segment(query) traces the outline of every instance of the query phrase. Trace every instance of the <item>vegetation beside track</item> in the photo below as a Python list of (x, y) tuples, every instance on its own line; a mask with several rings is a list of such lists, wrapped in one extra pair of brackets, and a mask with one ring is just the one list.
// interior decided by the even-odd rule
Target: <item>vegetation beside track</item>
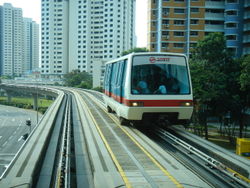
[[(20, 108), (29, 109), (33, 109), (33, 100), (34, 102), (33, 98), (21, 97), (13, 97), (10, 102), (7, 101), (7, 97), (0, 97), (0, 104), (5, 105), (12, 106)], [(43, 114), (47, 109), (53, 102), (53, 100), (43, 99), (38, 99), (38, 111)]]
[[(231, 127), (230, 128), (223, 126), (216, 125), (218, 126), (216, 126), (208, 124), (208, 140), (213, 143), (217, 145), (233, 152), (237, 151), (236, 150), (236, 137), (231, 135), (237, 135), (237, 132), (239, 132), (239, 128)], [(187, 130), (190, 132), (195, 134), (203, 138), (205, 138), (205, 133), (204, 126), (197, 126), (190, 125)], [(244, 130), (244, 137), (248, 137), (249, 136), (246, 136), (250, 134), (250, 131), (248, 130)]]

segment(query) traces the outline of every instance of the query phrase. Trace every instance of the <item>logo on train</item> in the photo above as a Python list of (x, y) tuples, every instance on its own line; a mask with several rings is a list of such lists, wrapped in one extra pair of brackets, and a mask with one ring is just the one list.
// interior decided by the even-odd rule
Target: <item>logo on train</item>
[(150, 57), (149, 59), (150, 63), (155, 63), (157, 61), (162, 61), (166, 62), (170, 61), (170, 58), (166, 57), (156, 58), (154, 57)]
[(155, 57), (150, 57), (149, 59), (150, 63), (155, 63), (156, 59)]

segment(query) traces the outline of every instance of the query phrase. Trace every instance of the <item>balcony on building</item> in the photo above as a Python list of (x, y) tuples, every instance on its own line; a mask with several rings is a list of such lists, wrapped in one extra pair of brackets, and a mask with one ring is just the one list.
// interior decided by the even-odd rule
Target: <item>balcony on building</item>
[(206, 0), (205, 4), (205, 8), (217, 8), (218, 9), (219, 8), (224, 9), (225, 7), (225, 1), (224, 0), (218, 1), (216, 1)]
[(244, 19), (249, 19), (250, 17), (250, 11), (245, 11), (244, 15)]
[(244, 7), (250, 7), (250, 0), (245, 0)]
[(244, 24), (244, 31), (250, 31), (250, 23), (246, 23), (248, 24)]
[(224, 25), (208, 25), (210, 24), (207, 25), (206, 23), (205, 27), (205, 31), (208, 32), (224, 32)]
[(224, 20), (224, 13), (216, 13), (206, 12), (205, 14), (205, 18), (211, 20)]
[(250, 47), (244, 47), (243, 50), (243, 55), (247, 55), (250, 54)]
[(208, 32), (224, 32), (224, 21), (214, 20), (206, 20), (205, 23), (205, 31)]
[(250, 35), (245, 35), (243, 38), (243, 43), (249, 43), (250, 41)]

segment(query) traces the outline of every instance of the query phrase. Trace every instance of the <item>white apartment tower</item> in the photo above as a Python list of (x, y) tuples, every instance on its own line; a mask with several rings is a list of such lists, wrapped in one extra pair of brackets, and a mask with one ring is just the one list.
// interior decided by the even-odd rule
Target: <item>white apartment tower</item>
[(39, 67), (39, 25), (35, 22), (31, 20), (33, 19), (28, 18), (24, 18), (23, 21), (23, 39), (24, 45), (23, 50), (24, 48), (23, 63), (23, 73), (26, 73), (32, 70), (34, 71), (38, 69)]
[(3, 6), (0, 6), (0, 75), (15, 76), (19, 76), (26, 72), (39, 67), (39, 29), (38, 25), (30, 19), (23, 18), (22, 13), (22, 9), (13, 7), (10, 3), (4, 3)]
[(12, 7), (12, 5), (8, 3), (6, 3), (2, 6), (0, 6), (0, 61), (0, 75), (7, 75), (11, 76), (18, 75), (22, 74), (22, 66), (23, 50), (22, 46), (23, 42), (23, 28), (22, 23), (23, 19), (22, 14), (22, 9)]
[(135, 45), (134, 39), (135, 25), (135, 0), (76, 0), (72, 1), (66, 0), (57, 0), (53, 1), (47, 0), (42, 0), (42, 29), (41, 62), (42, 74), (53, 75), (62, 75), (76, 69), (88, 72), (92, 74), (94, 79), (94, 85), (96, 86), (100, 85), (101, 73), (102, 64), (107, 61), (119, 57), (123, 51), (133, 48)]

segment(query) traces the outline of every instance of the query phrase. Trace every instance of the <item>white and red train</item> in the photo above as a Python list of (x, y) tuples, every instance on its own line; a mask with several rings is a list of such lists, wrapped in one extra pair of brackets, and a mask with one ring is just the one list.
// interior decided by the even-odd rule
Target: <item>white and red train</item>
[(107, 110), (110, 112), (114, 111), (120, 119), (121, 123), (124, 124), (128, 121), (134, 121), (136, 122), (149, 119), (154, 120), (163, 118), (168, 120), (172, 124), (185, 124), (191, 117), (193, 110), (193, 99), (190, 75), (188, 62), (186, 56), (182, 54), (168, 53), (159, 53), (147, 52), (145, 53), (133, 53), (119, 58), (106, 63), (105, 67), (104, 88), (104, 99)]

